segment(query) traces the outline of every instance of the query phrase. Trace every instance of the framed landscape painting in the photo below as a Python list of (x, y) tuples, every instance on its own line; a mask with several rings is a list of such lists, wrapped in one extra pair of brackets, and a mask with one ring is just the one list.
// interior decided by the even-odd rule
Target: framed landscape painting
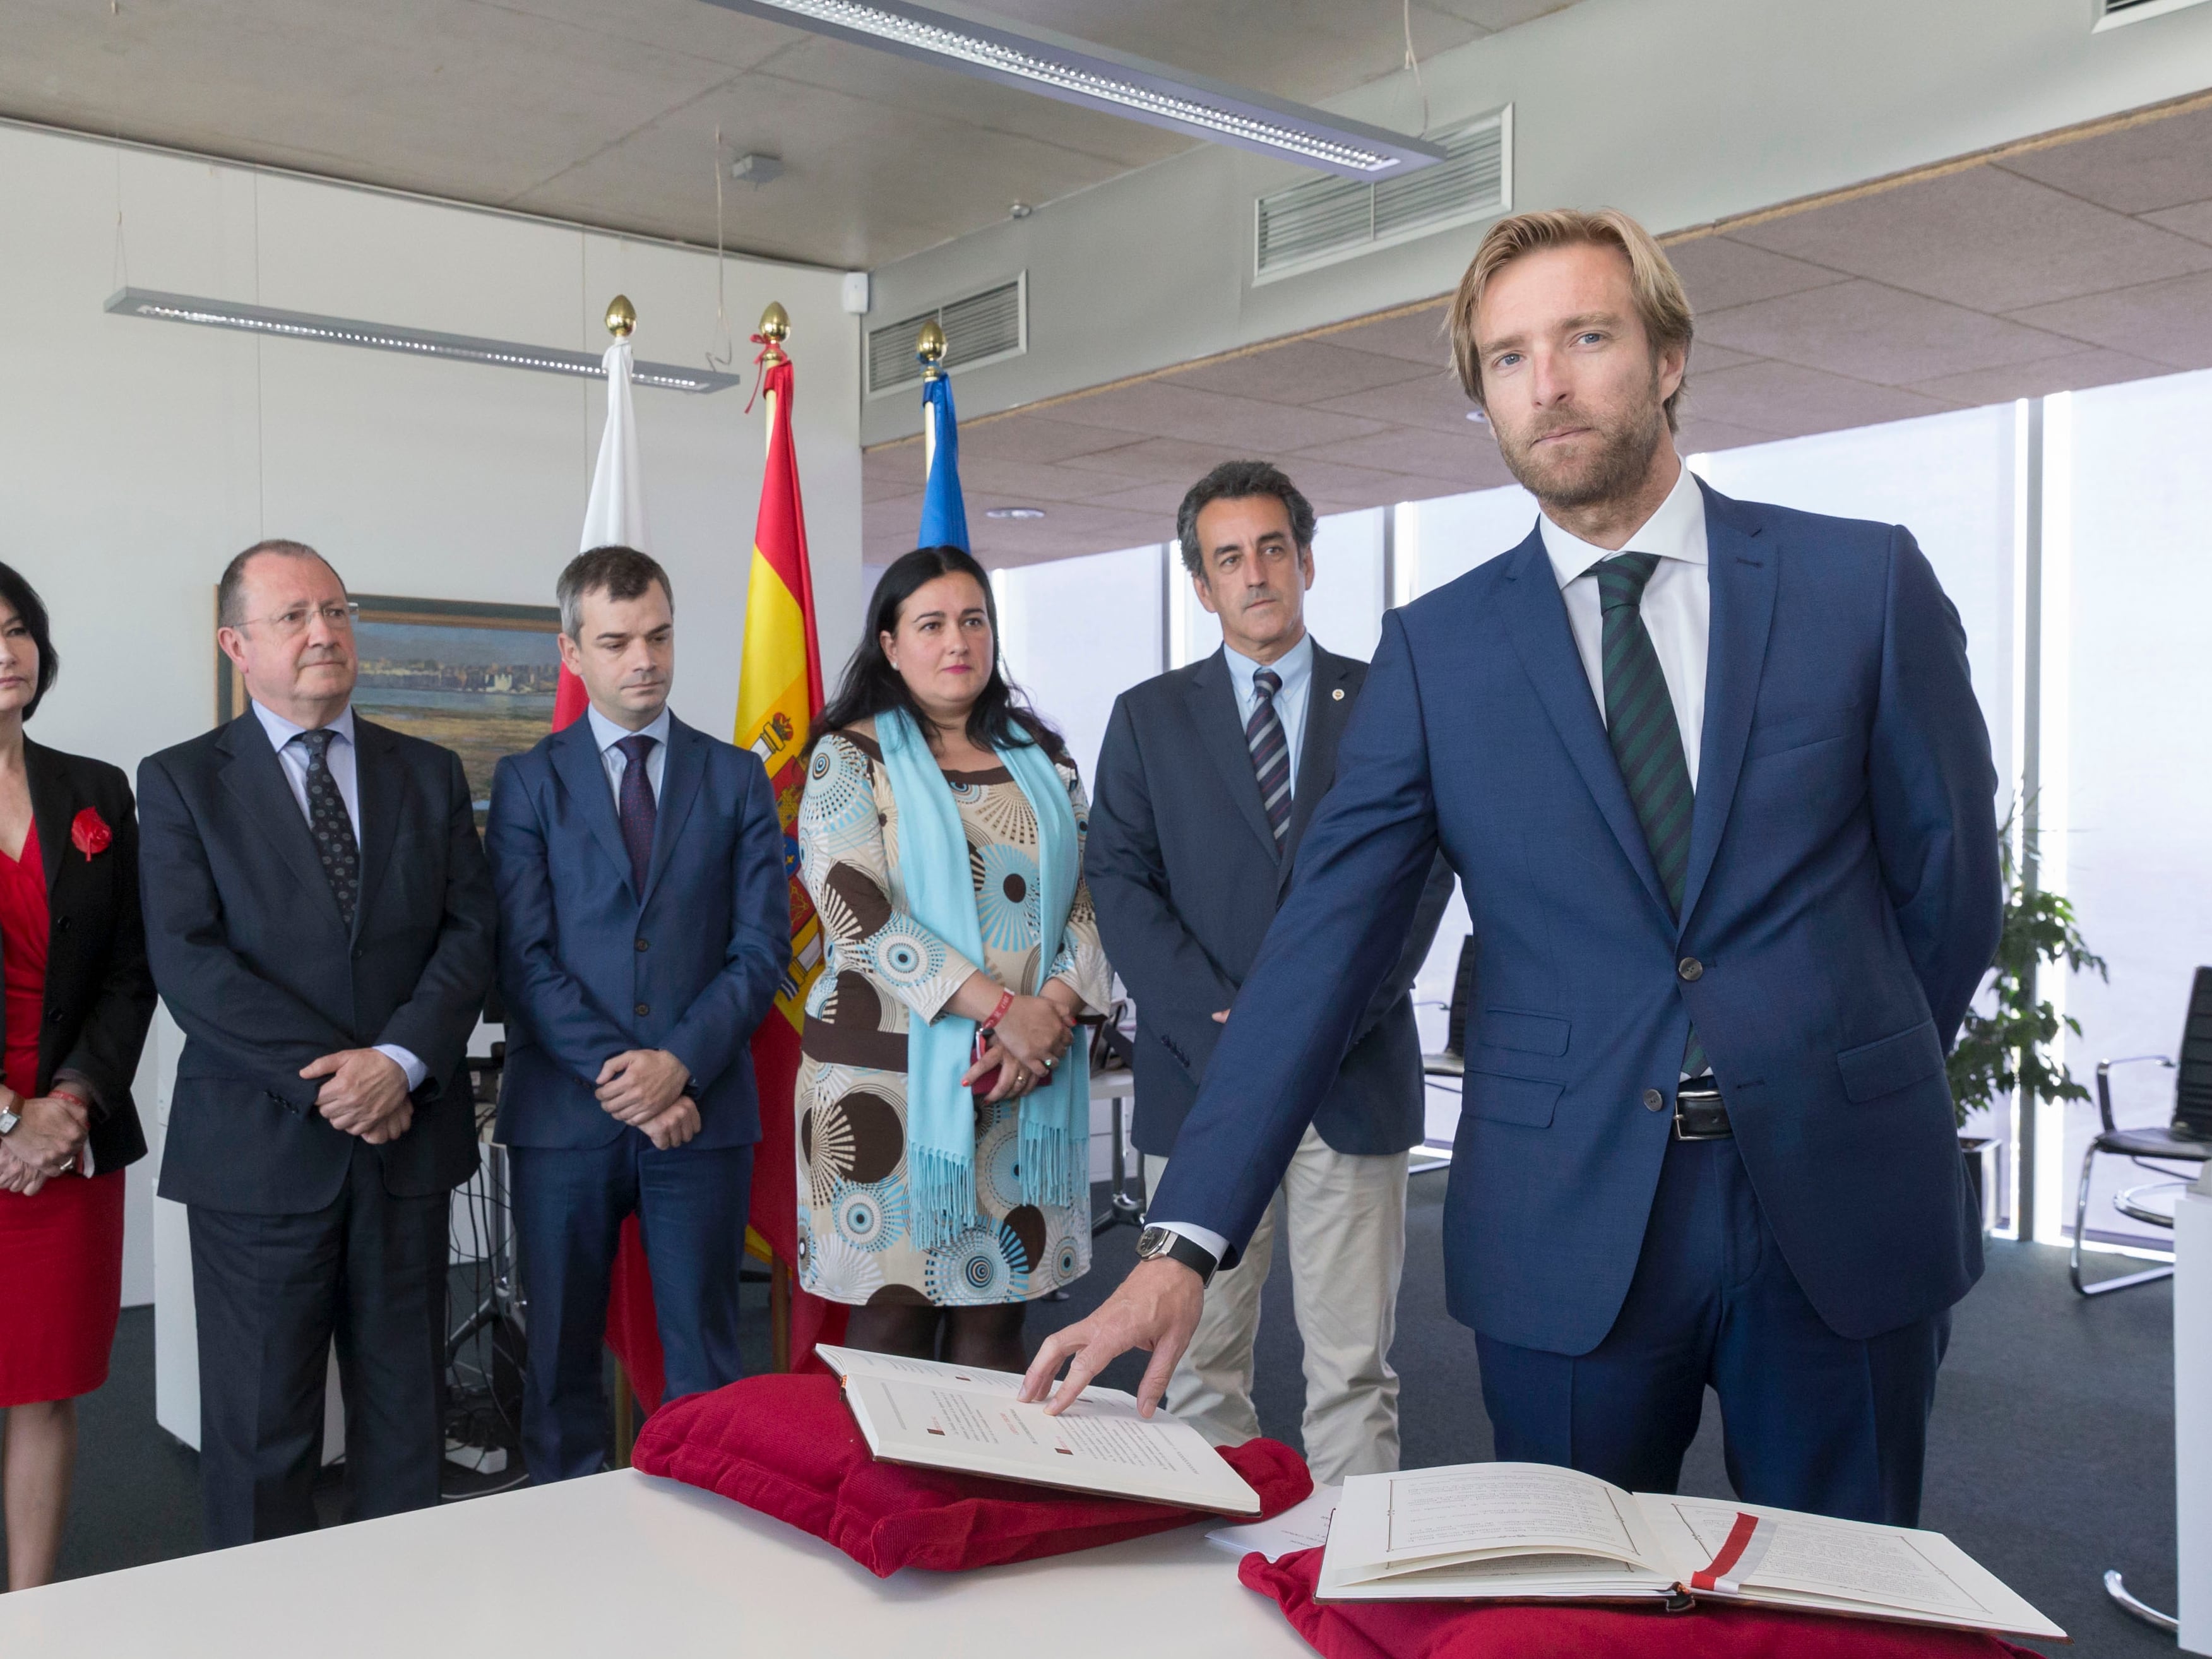
[[(550, 731), (559, 671), (556, 608), (356, 594), (361, 616), (355, 629), (360, 670), (353, 705), (360, 717), (456, 750), (463, 760), (480, 830), (487, 812), (494, 767), (501, 757), (529, 749)], [(246, 697), (229, 662), (218, 653), (216, 713), (219, 722), (244, 711)]]

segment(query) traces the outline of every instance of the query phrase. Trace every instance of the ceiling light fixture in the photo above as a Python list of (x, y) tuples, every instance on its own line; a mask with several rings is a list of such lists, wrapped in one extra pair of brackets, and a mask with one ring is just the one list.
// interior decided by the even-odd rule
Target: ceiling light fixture
[(1041, 520), (1047, 516), (1045, 510), (1033, 507), (998, 507), (986, 509), (986, 517), (994, 520)]
[[(233, 301), (125, 288), (113, 294), (103, 307), (106, 312), (159, 320), (227, 328), (263, 336), (307, 340), (592, 379), (605, 378), (601, 356), (583, 352), (425, 331), (242, 304)], [(690, 392), (714, 392), (744, 384), (744, 376), (637, 361), (631, 370), (635, 385)]]
[(1355, 178), (1378, 179), (1424, 167), (1445, 158), (1441, 149), (1425, 142), (1084, 42), (941, 0), (927, 7), (904, 0), (709, 0), (727, 9), (896, 53), (1113, 114)]

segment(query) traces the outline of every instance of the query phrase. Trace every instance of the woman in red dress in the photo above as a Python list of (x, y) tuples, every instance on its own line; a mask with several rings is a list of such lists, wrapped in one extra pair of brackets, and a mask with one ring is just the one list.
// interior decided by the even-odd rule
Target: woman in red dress
[(52, 683), (58, 664), (43, 605), (18, 572), (0, 563), (0, 1499), (3, 1498), (9, 1589), (51, 1581), (60, 1547), (76, 1449), (76, 1398), (105, 1382), (119, 1305), (125, 1166), (146, 1152), (131, 1088), (155, 1004), (139, 912), (135, 811), (127, 781), (117, 768), (28, 742), (23, 727)]

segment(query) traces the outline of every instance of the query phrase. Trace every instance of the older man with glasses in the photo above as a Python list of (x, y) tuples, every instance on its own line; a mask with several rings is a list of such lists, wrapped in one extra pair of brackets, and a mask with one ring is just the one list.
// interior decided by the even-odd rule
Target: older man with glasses
[(335, 569), (304, 544), (266, 540), (233, 558), (218, 586), (218, 641), (252, 701), (236, 720), (143, 761), (139, 772), (142, 875), (149, 954), (157, 987), (185, 1036), (169, 1115), (159, 1191), (187, 1206), (198, 1322), (205, 1541), (214, 1548), (311, 1529), (322, 1437), (325, 1355), (335, 1340), (346, 1407), (347, 1518), (366, 1518), (435, 1504), (440, 1491), (447, 1199), (477, 1169), (476, 1116), (462, 1058), (491, 978), (495, 905), (461, 762), (451, 751), (356, 718), (355, 610)]

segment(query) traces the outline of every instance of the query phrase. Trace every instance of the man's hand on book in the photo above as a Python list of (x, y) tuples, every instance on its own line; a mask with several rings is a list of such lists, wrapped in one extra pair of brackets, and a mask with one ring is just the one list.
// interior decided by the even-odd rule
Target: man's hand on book
[[(1180, 1262), (1163, 1258), (1140, 1261), (1093, 1316), (1047, 1337), (1026, 1374), (1019, 1398), (1030, 1403), (1051, 1396), (1045, 1407), (1054, 1415), (1065, 1410), (1111, 1361), (1130, 1349), (1147, 1349), (1152, 1354), (1137, 1392), (1141, 1414), (1149, 1418), (1161, 1401), (1171, 1373), (1194, 1332), (1203, 1304), (1205, 1285), (1196, 1272)], [(1068, 1371), (1055, 1390), (1052, 1382), (1064, 1360)]]

